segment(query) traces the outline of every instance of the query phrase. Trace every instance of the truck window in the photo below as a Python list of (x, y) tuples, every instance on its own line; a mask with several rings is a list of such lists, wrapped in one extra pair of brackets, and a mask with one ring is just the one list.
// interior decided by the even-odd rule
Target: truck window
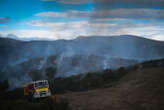
[(44, 81), (45, 82), (39, 82), (35, 83), (35, 88), (47, 88), (48, 86), (48, 82)]

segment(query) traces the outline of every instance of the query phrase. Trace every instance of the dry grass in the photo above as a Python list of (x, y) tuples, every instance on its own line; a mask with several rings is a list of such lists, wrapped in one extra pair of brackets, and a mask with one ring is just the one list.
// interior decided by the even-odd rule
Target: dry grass
[(81, 92), (69, 93), (62, 95), (57, 95), (57, 99), (61, 99), (62, 98), (67, 99), (70, 103), (71, 107), (75, 110), (164, 110), (164, 68), (148, 68), (146, 69), (138, 70), (131, 72), (126, 75), (118, 82), (116, 86), (110, 88), (102, 89), (98, 89), (85, 92)]

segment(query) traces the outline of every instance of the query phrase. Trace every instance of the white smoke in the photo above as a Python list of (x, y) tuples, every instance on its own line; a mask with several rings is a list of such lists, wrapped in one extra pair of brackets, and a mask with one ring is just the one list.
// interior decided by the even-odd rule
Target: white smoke
[(42, 69), (43, 67), (46, 63), (47, 61), (49, 55), (50, 57), (50, 45), (47, 45), (47, 48), (45, 52), (43, 53), (46, 53), (46, 56), (44, 56), (43, 60), (40, 61), (40, 65), (39, 65), (38, 69)]
[(10, 87), (9, 89), (20, 88), (21, 85), (22, 87), (27, 83), (31, 82), (33, 80), (28, 76), (30, 75), (26, 74), (24, 75), (18, 79), (19, 78), (15, 77), (8, 79)]

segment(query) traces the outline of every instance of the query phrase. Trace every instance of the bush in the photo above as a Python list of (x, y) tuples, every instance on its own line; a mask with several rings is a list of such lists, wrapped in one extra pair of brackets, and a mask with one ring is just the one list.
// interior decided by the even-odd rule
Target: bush
[(56, 70), (57, 72), (56, 68), (52, 67), (48, 67), (48, 69), (47, 67), (45, 71), (46, 73), (46, 77), (50, 80), (54, 79), (54, 78), (56, 74)]
[(70, 110), (69, 104), (67, 100), (61, 100), (57, 102), (55, 99), (49, 98), (48, 99), (44, 99), (37, 102), (28, 102), (24, 100), (0, 100), (0, 110)]
[(1, 99), (6, 100), (12, 100), (23, 99), (24, 97), (24, 93), (23, 88), (17, 88), (11, 91), (7, 91), (2, 94), (1, 95)]
[(3, 80), (5, 81), (0, 82), (0, 94), (6, 92), (8, 90), (9, 86), (8, 80)]
[(37, 69), (34, 69), (29, 72), (29, 76), (31, 77), (33, 81), (40, 80), (43, 78), (42, 72), (41, 71)]

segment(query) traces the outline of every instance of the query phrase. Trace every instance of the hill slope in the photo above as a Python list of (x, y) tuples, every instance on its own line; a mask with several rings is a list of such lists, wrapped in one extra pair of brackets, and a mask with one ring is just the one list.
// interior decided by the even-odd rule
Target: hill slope
[(69, 100), (71, 104), (72, 108), (76, 109), (85, 110), (136, 110), (163, 110), (164, 108), (163, 106), (164, 102), (164, 86), (163, 88), (164, 80), (163, 81), (164, 77), (163, 71), (164, 73), (164, 68), (157, 67), (155, 68), (145, 68), (140, 70), (132, 71), (122, 78), (114, 87), (102, 89), (93, 90), (86, 92), (68, 93), (64, 95), (60, 95), (56, 96), (60, 99), (61, 98), (65, 98)]
[[(53, 107), (59, 107), (59, 110), (70, 110), (68, 107), (68, 102), (72, 110), (163, 110), (164, 98), (164, 85), (163, 87), (164, 81), (164, 59), (160, 59), (162, 60), (158, 60), (146, 62), (131, 67), (115, 70), (107, 70), (93, 74), (88, 74), (84, 77), (78, 76), (74, 76), (63, 78), (54, 78), (55, 86), (55, 92), (53, 91), (56, 95), (51, 97), (46, 101), (42, 100), (39, 102), (28, 102), (23, 99), (23, 88), (16, 89), (12, 91), (7, 92), (3, 91), (3, 87), (7, 87), (1, 85), (0, 102), (0, 107), (4, 110), (12, 109), (17, 110), (21, 109), (23, 110), (30, 109), (34, 109), (38, 110), (43, 109), (53, 109), (58, 110)], [(60, 92), (61, 88), (66, 92)], [(2, 84), (6, 86), (6, 83)], [(80, 92), (74, 92), (78, 90)], [(83, 87), (83, 89), (80, 88)]]
[[(137, 61), (142, 61), (155, 59), (164, 58), (164, 42), (155, 41), (146, 39), (140, 37), (127, 35), (122, 36), (118, 36), (104, 37), (100, 36), (84, 37), (80, 37), (76, 39), (72, 40), (68, 40), (46, 41), (31, 41), (27, 42), (23, 41), (19, 41), (11, 39), (0, 38), (0, 62), (1, 60), (0, 67), (0, 80), (9, 79), (10, 83), (17, 81), (17, 83), (21, 83), (25, 81), (29, 81), (30, 79), (27, 72), (31, 71), (31, 68), (42, 70), (47, 66), (53, 66), (57, 68), (57, 76), (64, 76), (75, 75), (80, 73), (84, 73), (96, 71), (109, 68), (112, 69), (118, 68), (121, 66), (127, 66), (132, 65), (137, 63)], [(55, 56), (55, 59), (52, 60), (51, 63), (47, 63), (50, 56)], [(55, 63), (56, 64), (52, 64), (52, 62)], [(39, 59), (41, 60), (34, 60)]]
[(122, 58), (131, 59), (146, 60), (163, 58), (164, 56), (164, 51), (162, 51), (164, 47), (164, 42), (150, 40), (135, 36), (126, 35), (122, 36), (104, 37), (99, 36), (89, 37), (80, 37), (76, 39), (72, 40), (66, 40), (46, 41), (31, 41), (27, 42), (19, 41), (11, 39), (0, 38), (0, 60), (4, 62), (0, 65), (1, 68), (4, 65), (8, 64), (12, 65), (15, 64), (28, 60), (32, 58), (50, 56), (50, 55), (54, 55), (62, 57), (69, 57), (75, 55), (82, 55), (86, 56), (91, 55), (102, 56), (111, 57)]

